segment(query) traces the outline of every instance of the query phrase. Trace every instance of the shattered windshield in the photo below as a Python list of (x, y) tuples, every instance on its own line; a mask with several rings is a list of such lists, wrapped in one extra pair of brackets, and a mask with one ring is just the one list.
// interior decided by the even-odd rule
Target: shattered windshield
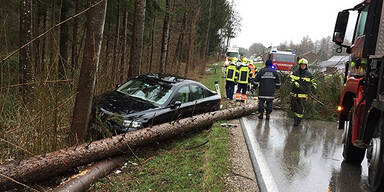
[(128, 95), (132, 97), (138, 98), (158, 105), (162, 105), (167, 101), (170, 96), (172, 92), (171, 88), (173, 87), (169, 85), (164, 83), (152, 81), (144, 79), (132, 79), (117, 89), (117, 91)]

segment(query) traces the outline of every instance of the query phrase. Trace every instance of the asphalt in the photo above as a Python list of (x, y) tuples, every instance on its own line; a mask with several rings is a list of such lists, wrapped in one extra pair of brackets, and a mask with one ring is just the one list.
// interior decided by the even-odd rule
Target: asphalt
[(361, 166), (353, 166), (348, 164), (343, 161), (341, 140), (342, 136), (342, 130), (337, 130), (337, 122), (313, 121), (303, 121), (301, 125), (294, 127), (293, 120), (285, 116), (284, 112), (278, 111), (274, 111), (270, 120), (259, 120), (256, 115), (241, 118), (241, 124), (251, 158), (253, 166), (260, 188), (262, 192), (273, 192), (277, 191), (286, 192), (332, 192), (368, 192), (367, 175), (367, 163), (365, 158)]

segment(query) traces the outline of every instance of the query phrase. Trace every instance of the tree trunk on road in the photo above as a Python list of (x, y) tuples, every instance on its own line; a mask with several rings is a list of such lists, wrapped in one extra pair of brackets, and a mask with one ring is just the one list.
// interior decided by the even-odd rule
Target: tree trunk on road
[[(72, 143), (82, 143), (85, 139), (89, 122), (91, 110), (92, 101), (94, 94), (95, 83), (98, 66), (104, 27), (107, 3), (107, 0), (106, 0), (95, 7), (88, 13), (87, 20), (87, 31), (86, 40), (82, 65), (80, 73), (79, 81), (75, 106), (74, 108), (71, 129), (71, 139), (70, 137)], [(93, 5), (100, 0), (92, 0)]]
[(130, 132), (90, 143), (72, 147), (54, 152), (29, 158), (18, 162), (10, 162), (0, 166), (0, 173), (6, 176), (0, 177), (0, 190), (5, 190), (18, 185), (10, 181), (7, 177), (11, 178), (19, 182), (26, 183), (38, 181), (46, 179), (52, 176), (57, 175), (75, 167), (116, 155), (129, 153), (129, 148), (134, 148), (141, 145), (153, 143), (157, 141), (166, 139), (188, 131), (194, 130), (200, 128), (209, 126), (218, 120), (238, 118), (242, 116), (248, 115), (255, 111), (257, 107), (254, 104), (245, 106), (207, 113), (187, 118), (174, 122), (166, 123), (143, 129), (136, 131)]

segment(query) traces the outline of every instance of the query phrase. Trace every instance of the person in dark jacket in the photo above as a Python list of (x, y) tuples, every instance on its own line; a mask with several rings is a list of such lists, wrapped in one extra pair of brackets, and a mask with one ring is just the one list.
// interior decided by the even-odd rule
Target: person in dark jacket
[[(256, 86), (259, 86), (259, 93), (258, 100), (259, 98), (258, 108), (259, 114), (258, 118), (263, 119), (264, 112), (266, 109), (266, 119), (269, 119), (272, 111), (273, 102), (275, 89), (280, 89), (280, 79), (276, 70), (272, 69), (272, 62), (269, 58), (265, 63), (265, 67), (260, 70), (257, 74), (254, 81), (256, 82)], [(266, 108), (265, 106), (264, 104), (266, 104)]]
[(294, 126), (298, 126), (300, 124), (304, 114), (304, 103), (307, 99), (308, 97), (308, 93), (313, 90), (316, 89), (316, 83), (315, 83), (311, 73), (308, 70), (308, 60), (304, 58), (302, 58), (298, 61), (299, 69), (295, 70), (291, 76), (290, 75), (292, 88), (291, 91), (291, 109), (294, 114)]

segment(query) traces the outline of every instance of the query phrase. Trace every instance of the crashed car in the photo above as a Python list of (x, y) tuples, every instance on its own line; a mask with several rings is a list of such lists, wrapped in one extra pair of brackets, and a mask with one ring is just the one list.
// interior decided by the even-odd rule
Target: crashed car
[(203, 113), (214, 111), (220, 109), (220, 96), (215, 92), (210, 90), (200, 83), (195, 81), (170, 75), (160, 74), (139, 75), (120, 86), (115, 90), (104, 94), (96, 100), (96, 114), (103, 122), (107, 123), (112, 132), (117, 134), (136, 130), (153, 125), (159, 124)]

